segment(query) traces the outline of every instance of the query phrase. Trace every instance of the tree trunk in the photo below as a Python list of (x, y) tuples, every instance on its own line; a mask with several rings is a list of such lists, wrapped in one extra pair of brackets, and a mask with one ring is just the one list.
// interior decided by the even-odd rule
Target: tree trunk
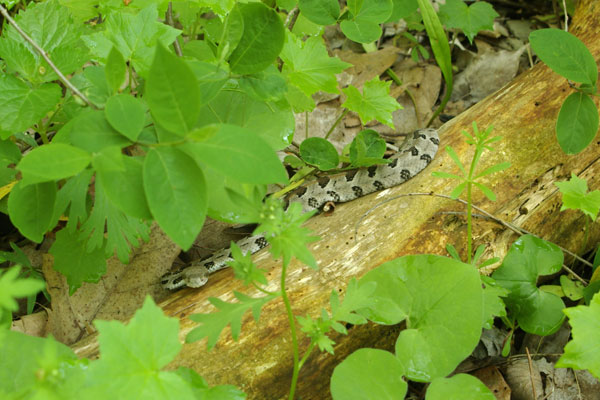
[[(495, 146), (496, 151), (483, 153), (480, 169), (505, 161), (511, 161), (512, 168), (488, 177), (486, 183), (498, 196), (497, 202), (489, 202), (479, 191), (474, 194), (474, 203), (494, 215), (580, 254), (585, 216), (572, 210), (560, 212), (561, 197), (553, 182), (567, 179), (572, 172), (587, 179), (591, 190), (600, 187), (599, 142), (595, 141), (584, 151), (576, 156), (566, 156), (557, 145), (554, 128), (560, 106), (571, 91), (567, 81), (541, 63), (440, 128), (441, 148), (435, 159), (425, 171), (401, 186), (338, 206), (332, 216), (318, 215), (305, 224), (323, 239), (310, 247), (321, 269), (315, 271), (294, 261), (289, 268), (288, 289), (295, 315), (318, 316), (322, 307), (327, 307), (331, 290), (343, 292), (351, 277), (360, 277), (382, 263), (403, 255), (422, 253), (445, 254), (445, 244), (452, 243), (464, 253), (466, 228), (463, 205), (452, 201), (429, 196), (406, 196), (386, 203), (372, 212), (357, 225), (362, 215), (385, 199), (402, 194), (419, 192), (449, 194), (455, 182), (431, 177), (434, 170), (457, 172), (443, 148), (451, 145), (466, 164), (474, 149), (464, 143), (460, 130), (470, 130), (474, 120), (481, 129), (494, 124), (494, 134), (504, 136)], [(194, 369), (212, 385), (227, 383), (237, 385), (253, 399), (279, 399), (287, 396), (292, 372), (292, 353), (288, 322), (282, 301), (275, 301), (264, 306), (258, 325), (247, 314), (238, 343), (233, 341), (227, 328), (214, 350), (207, 353), (204, 341), (184, 345), (184, 349), (169, 367), (187, 366)], [(348, 336), (332, 335), (336, 343), (334, 356), (314, 351), (300, 373), (297, 399), (329, 399), (329, 381), (333, 368), (351, 352), (364, 346), (391, 350), (400, 328), (369, 325), (350, 328)], [(232, 290), (238, 290), (254, 296), (259, 295), (258, 291), (245, 289), (240, 282), (233, 279), (231, 270), (224, 270), (213, 276), (207, 287), (199, 290), (187, 289), (175, 293), (161, 304), (166, 314), (181, 318), (181, 340), (195, 325), (186, 317), (193, 313), (205, 313), (213, 310), (207, 300), (210, 295), (233, 302)], [(571, 31), (586, 44), (597, 60), (600, 54), (600, 4), (593, 0), (581, 0)], [(503, 257), (516, 235), (499, 224), (475, 218), (474, 245), (485, 244), (487, 257)], [(272, 290), (277, 289), (281, 264), (271, 260), (264, 250), (253, 257), (258, 265), (268, 271)], [(74, 346), (81, 356), (93, 357), (97, 355), (97, 346), (92, 337)], [(597, 243), (600, 231), (594, 223), (588, 243)], [(301, 352), (307, 348), (308, 340), (302, 339)]]

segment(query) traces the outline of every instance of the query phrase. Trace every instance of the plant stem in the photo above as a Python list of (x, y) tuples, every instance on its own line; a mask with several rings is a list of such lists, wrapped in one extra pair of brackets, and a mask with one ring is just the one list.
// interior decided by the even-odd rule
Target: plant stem
[(310, 343), (309, 347), (302, 358), (299, 363), (299, 369), (301, 369), (303, 365), (306, 361), (308, 357), (309, 356), (316, 345), (316, 341), (315, 343), (314, 341)]
[(469, 182), (467, 184), (467, 263), (470, 264), (472, 257), (471, 252), (472, 254), (472, 195), (471, 197), (472, 191), (472, 184), (469, 178)]
[(284, 262), (282, 267), (280, 287), (281, 287), (281, 295), (285, 306), (289, 321), (292, 340), (293, 354), (294, 363), (292, 379), (288, 399), (293, 400), (300, 368), (299, 359), (299, 353), (297, 335), (295, 321), (293, 313), (292, 314), (291, 304), (287, 295), (285, 285), (285, 281), (287, 269), (286, 263)]
[(327, 133), (325, 137), (323, 138), (327, 139), (329, 139), (328, 138), (335, 128), (340, 122), (342, 119), (349, 111), (348, 109), (344, 109), (344, 110), (342, 113), (334, 123)]
[[(419, 127), (421, 126), (421, 122), (419, 119), (419, 112), (417, 103), (415, 98), (411, 91), (407, 88), (406, 87), (405, 92), (411, 101), (415, 110), (415, 114), (417, 121), (417, 123)], [(395, 82), (397, 86), (402, 86), (403, 84), (402, 80), (400, 80), (400, 79), (391, 68), (387, 68), (386, 72), (391, 79)]]

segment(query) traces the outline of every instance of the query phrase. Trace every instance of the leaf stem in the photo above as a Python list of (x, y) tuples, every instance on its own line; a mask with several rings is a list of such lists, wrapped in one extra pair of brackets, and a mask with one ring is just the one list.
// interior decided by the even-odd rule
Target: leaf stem
[(342, 113), (334, 123), (331, 127), (327, 133), (324, 138), (327, 139), (342, 119), (349, 111), (348, 109), (344, 109), (344, 110)]
[(287, 263), (283, 261), (281, 276), (281, 280), (280, 284), (281, 288), (281, 294), (286, 310), (290, 326), (292, 340), (293, 354), (293, 358), (294, 362), (292, 379), (288, 399), (293, 400), (294, 398), (300, 367), (299, 360), (299, 352), (296, 328), (295, 319), (291, 308), (291, 304), (287, 295), (285, 284), (285, 280), (287, 271)]
[(36, 49), (58, 76), (61, 81), (67, 87), (76, 95), (82, 99), (87, 105), (93, 109), (98, 109), (95, 105), (72, 84), (62, 73), (51, 60), (45, 50), (40, 47), (27, 33), (25, 33), (2, 5), (0, 5), (0, 13), (15, 29), (20, 35)]
[[(419, 111), (417, 103), (415, 98), (411, 91), (407, 88), (405, 88), (405, 92), (411, 101), (415, 110), (415, 114), (419, 128), (421, 126), (421, 122), (419, 119)], [(401, 80), (391, 68), (387, 68), (386, 72), (390, 77), (398, 86), (402, 86), (403, 84), (402, 80)]]
[(308, 357), (309, 356), (316, 345), (316, 342), (312, 341), (309, 346), (299, 363), (299, 369), (301, 369), (303, 365), (306, 361)]

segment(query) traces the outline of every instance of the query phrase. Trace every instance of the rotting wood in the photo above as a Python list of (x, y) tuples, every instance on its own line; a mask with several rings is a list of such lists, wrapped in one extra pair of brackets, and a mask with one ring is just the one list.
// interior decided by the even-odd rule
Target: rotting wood
[[(506, 86), (445, 125), (441, 128), (442, 149), (430, 166), (420, 175), (401, 186), (338, 206), (332, 216), (316, 216), (306, 224), (323, 239), (311, 247), (320, 267), (319, 272), (293, 262), (288, 279), (289, 294), (296, 315), (318, 315), (322, 307), (327, 307), (331, 290), (343, 291), (350, 277), (359, 277), (384, 262), (405, 254), (428, 253), (443, 254), (446, 242), (462, 247), (466, 230), (463, 218), (447, 211), (465, 211), (461, 204), (431, 197), (403, 197), (381, 206), (362, 221), (355, 239), (355, 226), (360, 216), (384, 199), (404, 193), (421, 192), (449, 193), (455, 183), (431, 177), (433, 170), (455, 171), (453, 164), (443, 150), (445, 146), (451, 145), (463, 160), (469, 160), (473, 150), (464, 143), (459, 131), (469, 128), (475, 120), (482, 129), (493, 123), (495, 134), (503, 136), (503, 140), (495, 145), (496, 152), (483, 155), (481, 169), (505, 160), (512, 162), (512, 168), (488, 178), (486, 183), (498, 196), (497, 202), (491, 203), (482, 195), (476, 193), (474, 203), (493, 214), (574, 251), (578, 251), (582, 240), (583, 214), (574, 211), (559, 212), (561, 199), (552, 182), (568, 179), (571, 172), (587, 178), (591, 190), (600, 187), (599, 141), (595, 141), (583, 152), (575, 156), (566, 156), (559, 148), (555, 137), (554, 126), (561, 103), (571, 91), (566, 81), (541, 64), (519, 76)], [(239, 342), (232, 341), (228, 329), (212, 352), (205, 352), (205, 341), (188, 344), (169, 367), (192, 367), (212, 385), (228, 383), (236, 385), (249, 394), (249, 399), (277, 399), (286, 397), (291, 377), (291, 351), (287, 319), (281, 301), (276, 301), (263, 308), (259, 325), (246, 316)], [(392, 349), (399, 328), (369, 325), (351, 328), (348, 336), (334, 335), (336, 353), (334, 357), (314, 351), (301, 372), (297, 399), (329, 399), (329, 379), (335, 365), (354, 350), (361, 347)], [(232, 272), (227, 270), (216, 274), (205, 288), (199, 290), (187, 289), (175, 293), (160, 305), (167, 314), (181, 318), (181, 340), (194, 326), (187, 315), (212, 311), (206, 299), (211, 295), (231, 302), (233, 289), (257, 296), (232, 278)], [(571, 29), (589, 48), (597, 61), (600, 57), (600, 4), (593, 0), (581, 0)], [(487, 244), (488, 255), (502, 257), (516, 236), (497, 224), (475, 220), (475, 242)], [(268, 271), (274, 290), (281, 265), (269, 259), (264, 251), (253, 258)], [(74, 346), (79, 355), (89, 357), (97, 356), (97, 347), (92, 336)], [(588, 244), (599, 240), (600, 231), (594, 223)], [(304, 339), (302, 349), (308, 344)]]

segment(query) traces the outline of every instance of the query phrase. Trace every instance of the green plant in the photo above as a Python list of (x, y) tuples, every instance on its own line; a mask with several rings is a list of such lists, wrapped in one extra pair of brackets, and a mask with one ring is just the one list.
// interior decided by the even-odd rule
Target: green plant
[(557, 118), (556, 129), (557, 140), (562, 150), (567, 154), (577, 154), (589, 145), (598, 131), (599, 121), (598, 111), (590, 96), (598, 96), (597, 86), (598, 70), (593, 56), (582, 42), (572, 34), (558, 29), (544, 29), (533, 31), (530, 35), (530, 43), (532, 48), (543, 62), (555, 72), (569, 80), (581, 84), (577, 87), (570, 84), (575, 91), (564, 100)]

